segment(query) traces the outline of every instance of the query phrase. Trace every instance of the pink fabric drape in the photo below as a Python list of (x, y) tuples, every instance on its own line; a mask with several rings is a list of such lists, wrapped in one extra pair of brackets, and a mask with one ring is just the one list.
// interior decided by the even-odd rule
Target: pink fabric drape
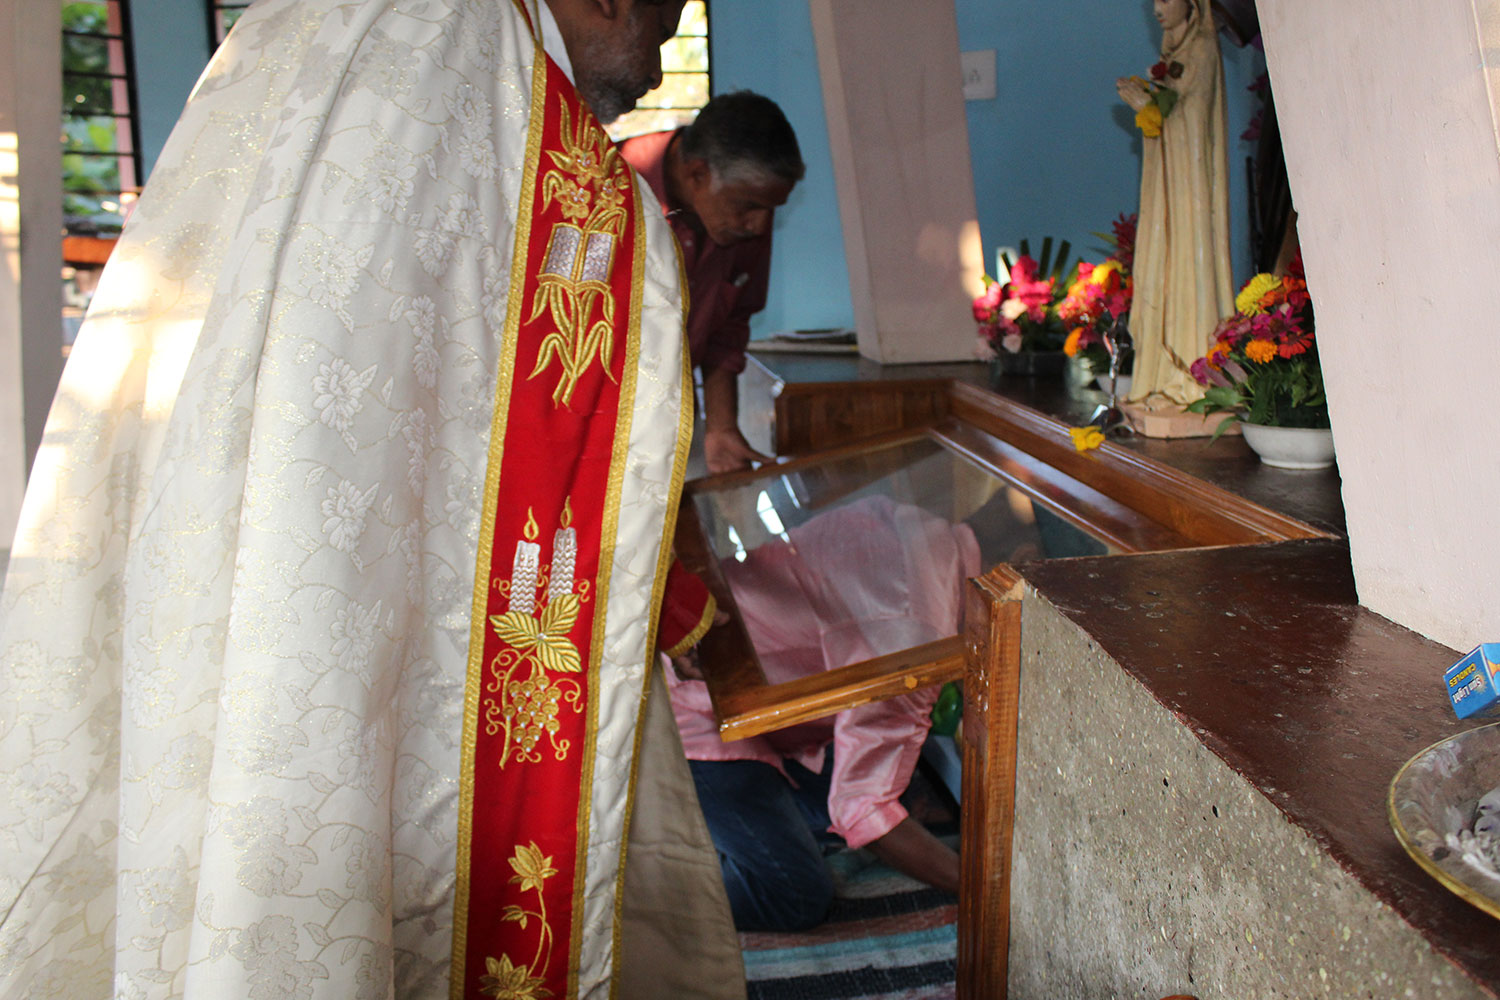
[[(778, 683), (893, 652), (957, 632), (963, 580), (980, 572), (979, 550), (972, 531), (909, 505), (874, 496), (825, 512), (789, 532), (788, 539), (756, 547), (743, 562), (727, 561), (722, 567), (770, 683)], [(669, 672), (673, 704), (688, 757), (700, 760), (760, 760), (779, 767), (783, 758), (793, 758), (814, 771), (821, 771), (824, 750), (831, 741), (835, 748), (829, 805), (833, 831), (857, 848), (885, 834), (907, 816), (897, 799), (906, 787), (930, 723), (929, 714), (938, 691), (935, 687), (841, 712), (835, 716), (742, 741), (723, 743), (718, 736), (705, 684), (679, 680)]]

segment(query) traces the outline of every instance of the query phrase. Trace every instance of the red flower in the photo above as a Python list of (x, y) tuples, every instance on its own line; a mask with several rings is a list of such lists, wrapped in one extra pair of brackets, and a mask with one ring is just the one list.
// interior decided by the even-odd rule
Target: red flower
[(1165, 79), (1168, 73), (1168, 65), (1163, 61), (1159, 61), (1151, 66), (1149, 72), (1152, 79), (1160, 81)]
[(1133, 261), (1133, 250), (1136, 237), (1138, 216), (1134, 214), (1126, 215), (1122, 213), (1112, 224), (1113, 235), (1116, 248), (1113, 258), (1119, 261), (1124, 270), (1130, 271)]
[(1313, 336), (1311, 332), (1295, 329), (1288, 332), (1285, 339), (1278, 346), (1278, 352), (1281, 358), (1290, 358), (1305, 352), (1312, 346)]
[(1294, 309), (1300, 309), (1311, 301), (1306, 289), (1305, 281), (1289, 274), (1282, 279), (1283, 288), (1287, 303)]

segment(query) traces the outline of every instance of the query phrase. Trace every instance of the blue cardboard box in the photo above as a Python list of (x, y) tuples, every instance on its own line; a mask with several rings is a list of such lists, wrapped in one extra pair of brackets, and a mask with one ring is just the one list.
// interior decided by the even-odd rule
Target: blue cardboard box
[(1478, 646), (1445, 671), (1445, 687), (1458, 718), (1485, 717), (1500, 717), (1500, 643), (1486, 643)]

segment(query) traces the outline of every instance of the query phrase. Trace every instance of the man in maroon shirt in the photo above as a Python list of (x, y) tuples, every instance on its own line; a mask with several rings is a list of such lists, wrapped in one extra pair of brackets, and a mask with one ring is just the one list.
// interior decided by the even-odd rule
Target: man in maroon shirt
[(692, 362), (702, 373), (704, 408), (704, 456), (709, 473), (733, 471), (767, 459), (748, 445), (737, 425), (737, 376), (744, 368), (750, 316), (764, 307), (769, 274), (773, 215), (806, 172), (793, 130), (774, 101), (741, 90), (713, 98), (689, 127), (627, 139), (620, 148), (625, 159), (641, 174), (660, 201), (681, 246), (691, 296), (687, 328)]

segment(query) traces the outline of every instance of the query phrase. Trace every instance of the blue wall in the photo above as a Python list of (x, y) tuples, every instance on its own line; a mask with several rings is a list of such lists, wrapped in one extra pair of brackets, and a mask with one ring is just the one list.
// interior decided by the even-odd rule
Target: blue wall
[(853, 311), (815, 48), (807, 0), (718, 0), (711, 5), (711, 61), (714, 93), (750, 88), (773, 99), (780, 105), (797, 134), (807, 173), (777, 216), (770, 288), (766, 309), (752, 320), (752, 337), (783, 329), (815, 329), (853, 326)]
[(143, 169), (148, 176), (193, 87), (211, 55), (209, 24), (203, 0), (151, 0), (131, 5), (138, 120), (141, 134)]
[[(993, 266), (996, 248), (1049, 236), (1072, 241), (1075, 255), (1103, 256), (1093, 232), (1106, 231), (1117, 214), (1134, 212), (1138, 199), (1140, 141), (1127, 110), (1114, 94), (1115, 77), (1143, 73), (1156, 58), (1159, 34), (1148, 0), (1106, 7), (1095, 0), (955, 0), (961, 49), (997, 51), (997, 99), (966, 103), (977, 208), (987, 264)], [(797, 132), (809, 173), (777, 217), (771, 287), (767, 308), (753, 321), (752, 332), (850, 326), (853, 314), (808, 0), (715, 0), (711, 14), (714, 91), (751, 88), (779, 102)], [(135, 7), (138, 89), (144, 156), (149, 170), (210, 53), (207, 24), (200, 0), (153, 0)], [(1261, 53), (1229, 45), (1222, 37), (1229, 111), (1232, 234), (1237, 284), (1250, 274), (1244, 161), (1253, 147), (1238, 140), (1255, 107), (1246, 87), (1265, 67)]]
[[(1158, 56), (1159, 31), (1147, 0), (1107, 7), (1094, 0), (955, 0), (961, 50), (997, 50), (997, 99), (966, 103), (977, 205), (986, 263), (992, 267), (996, 248), (1050, 236), (1071, 241), (1075, 251), (1099, 260), (1105, 251), (1092, 233), (1106, 231), (1118, 214), (1135, 212), (1138, 202), (1140, 142), (1129, 111), (1117, 98), (1113, 82), (1121, 75), (1143, 74)], [(764, 93), (780, 103), (797, 132), (809, 173), (777, 220), (769, 305), (751, 326), (756, 336), (780, 329), (852, 325), (853, 315), (807, 0), (717, 0), (712, 9), (714, 92), (746, 88)], [(1246, 87), (1265, 67), (1259, 52), (1237, 49), (1222, 37), (1229, 112), (1232, 238), (1237, 282), (1248, 277), (1250, 259), (1244, 159), (1254, 147), (1239, 140), (1255, 107)]]

